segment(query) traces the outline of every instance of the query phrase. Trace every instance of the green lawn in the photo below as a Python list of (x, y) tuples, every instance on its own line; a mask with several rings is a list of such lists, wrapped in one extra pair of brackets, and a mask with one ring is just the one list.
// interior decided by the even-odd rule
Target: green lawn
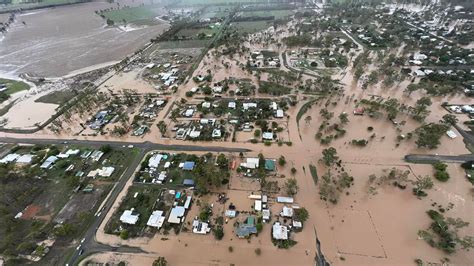
[(47, 103), (48, 103), (61, 105), (67, 102), (75, 96), (76, 94), (74, 91), (70, 90), (65, 90), (63, 91), (56, 91), (43, 96), (34, 101), (36, 102)]
[(12, 80), (8, 79), (4, 79), (0, 78), (0, 84), (2, 84), (6, 85), (8, 89), (3, 93), (7, 93), (5, 94), (10, 95), (20, 91), (27, 90), (31, 87), (26, 83), (21, 81)]
[(184, 41), (170, 41), (160, 42), (159, 45), (161, 49), (170, 49), (189, 48), (199, 48), (204, 47), (208, 44), (209, 40), (186, 40)]
[(149, 6), (140, 6), (138, 7), (124, 8), (117, 10), (108, 11), (101, 13), (107, 19), (113, 20), (115, 24), (120, 24), (124, 22), (129, 23), (136, 23), (151, 22), (158, 14), (153, 11), (153, 7)]
[(264, 17), (273, 16), (276, 18), (274, 19), (279, 19), (284, 18), (291, 15), (293, 11), (289, 10), (270, 10), (268, 11), (246, 11), (241, 13), (241, 16), (244, 17)]
[(246, 21), (244, 22), (231, 22), (232, 26), (236, 28), (240, 33), (249, 33), (247, 34), (253, 33), (264, 30), (269, 28), (273, 24), (269, 24), (268, 21)]

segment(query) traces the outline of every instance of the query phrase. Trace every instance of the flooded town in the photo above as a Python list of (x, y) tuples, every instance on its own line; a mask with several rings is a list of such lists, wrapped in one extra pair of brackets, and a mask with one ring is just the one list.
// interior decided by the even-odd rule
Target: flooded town
[(474, 2), (467, 0), (411, 1), (347, 0), (177, 0), (37, 1), (7, 0), (0, 3), (0, 261), (0, 265), (321, 265), (474, 265)]

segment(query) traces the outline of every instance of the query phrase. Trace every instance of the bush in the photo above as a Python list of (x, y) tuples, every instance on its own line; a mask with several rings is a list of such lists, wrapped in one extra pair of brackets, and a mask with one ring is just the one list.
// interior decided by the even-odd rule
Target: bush
[(217, 240), (221, 240), (223, 238), (224, 234), (223, 227), (221, 226), (217, 226), (213, 231), (214, 235)]
[(128, 230), (125, 229), (121, 231), (120, 234), (120, 238), (124, 240), (128, 239), (129, 235), (129, 234)]
[(261, 255), (261, 250), (262, 249), (259, 248), (255, 249), (256, 256), (257, 254), (258, 256)]
[(446, 182), (450, 177), (448, 173), (445, 171), (436, 171), (435, 175), (434, 175), (436, 179), (442, 182)]

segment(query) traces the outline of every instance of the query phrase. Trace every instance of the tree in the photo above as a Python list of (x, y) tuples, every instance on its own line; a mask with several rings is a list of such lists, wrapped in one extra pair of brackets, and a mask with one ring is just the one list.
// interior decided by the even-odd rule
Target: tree
[(280, 156), (279, 160), (278, 161), (278, 162), (280, 166), (284, 166), (286, 164), (286, 160), (284, 156)]
[(329, 167), (333, 165), (339, 158), (337, 155), (337, 152), (335, 148), (333, 147), (329, 147), (331, 148), (324, 149), (322, 152), (322, 160), (325, 165)]
[(424, 176), (426, 177), (418, 177), (417, 180), (413, 182), (414, 185), (413, 192), (416, 196), (421, 197), (426, 196), (427, 194), (424, 190), (430, 189), (433, 187), (433, 183), (432, 179), (428, 176)]
[(158, 259), (157, 259), (153, 262), (152, 266), (166, 266), (167, 264), (167, 260), (163, 257), (158, 257)]
[(340, 114), (339, 117), (341, 124), (347, 124), (349, 122), (348, 115), (348, 114), (344, 112)]
[(294, 178), (289, 178), (285, 183), (285, 188), (286, 192), (289, 196), (293, 196), (296, 195), (299, 189), (299, 188), (297, 184), (297, 180)]
[(310, 124), (312, 119), (313, 118), (309, 115), (305, 117), (305, 122), (306, 124)]
[(417, 100), (414, 108), (413, 109), (413, 118), (418, 121), (421, 122), (429, 115), (430, 111), (426, 109), (428, 108), (427, 107), (431, 105), (432, 103), (430, 98), (425, 96)]
[(443, 123), (447, 125), (453, 126), (457, 124), (458, 120), (456, 116), (451, 114), (446, 114), (442, 117), (442, 121), (441, 119), (440, 123)]
[(304, 207), (302, 208), (295, 209), (295, 220), (302, 222), (305, 222), (309, 217), (309, 213)]
[(157, 127), (158, 127), (161, 134), (163, 137), (166, 134), (167, 126), (165, 122), (164, 121), (160, 121), (157, 125)]
[(218, 155), (216, 161), (217, 165), (222, 169), (228, 169), (229, 162), (227, 158), (224, 154), (223, 155), (222, 153)]
[(101, 151), (105, 154), (110, 153), (108, 152), (112, 151), (112, 147), (111, 146), (107, 144), (108, 145), (104, 145), (100, 147), (100, 151)]
[(129, 234), (128, 230), (124, 229), (120, 232), (120, 238), (124, 240), (128, 239), (129, 235)]
[(432, 149), (437, 148), (440, 143), (441, 138), (449, 128), (447, 125), (443, 124), (430, 123), (422, 126), (421, 126), (415, 130), (415, 134), (417, 135), (417, 140), (414, 142), (416, 143), (418, 147), (426, 147)]
[(213, 231), (214, 235), (217, 240), (221, 240), (223, 238), (224, 234), (223, 227), (219, 225), (215, 227)]
[(106, 19), (108, 20), (106, 22), (108, 26), (114, 26), (114, 21), (110, 19)]

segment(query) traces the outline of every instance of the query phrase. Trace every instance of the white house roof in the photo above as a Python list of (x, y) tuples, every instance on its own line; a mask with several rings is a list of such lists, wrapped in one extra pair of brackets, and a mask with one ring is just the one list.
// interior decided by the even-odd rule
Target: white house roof
[(261, 211), (262, 209), (262, 201), (260, 200), (255, 200), (255, 204), (254, 209), (257, 211)]
[(293, 198), (289, 197), (284, 197), (280, 196), (278, 197), (277, 198), (277, 202), (280, 203), (292, 203), (294, 202)]
[(182, 206), (177, 206), (172, 209), (169, 217), (168, 220), (169, 223), (178, 224), (182, 223), (181, 222), (181, 218), (184, 216), (185, 212), (185, 208)]
[(262, 138), (268, 140), (273, 140), (273, 133), (271, 132), (265, 132), (262, 134)]
[(282, 225), (278, 222), (275, 222), (272, 229), (272, 235), (274, 239), (279, 240), (287, 240), (288, 238), (288, 229), (287, 227)]
[(155, 154), (149, 159), (148, 164), (148, 166), (151, 168), (157, 168), (163, 157), (163, 155), (161, 154)]
[(241, 166), (245, 168), (253, 169), (258, 168), (259, 164), (259, 158), (246, 158), (246, 162), (245, 163), (241, 163)]
[(269, 220), (270, 218), (270, 210), (268, 209), (263, 209), (262, 212), (262, 218), (265, 220)]
[(284, 111), (282, 109), (278, 109), (276, 112), (275, 116), (278, 118), (283, 118), (284, 116)]
[(208, 234), (206, 233), (210, 232), (209, 224), (204, 222), (201, 222), (197, 220), (194, 220), (193, 223), (193, 233), (198, 234)]
[(51, 156), (47, 158), (40, 167), (41, 168), (45, 169), (50, 167), (52, 164), (58, 160), (58, 157), (54, 156)]
[(125, 210), (123, 214), (121, 215), (120, 220), (123, 223), (135, 225), (139, 218), (139, 214), (133, 214), (133, 209), (131, 210)]
[(7, 155), (3, 158), (0, 160), (0, 163), (8, 163), (16, 161), (20, 156), (21, 155), (15, 154), (9, 154)]
[(161, 228), (165, 220), (165, 218), (163, 215), (163, 211), (157, 210), (155, 211), (153, 211), (147, 223), (148, 226), (152, 227)]
[(283, 217), (293, 217), (293, 209), (289, 207), (284, 206), (280, 214)]
[(30, 164), (34, 155), (28, 154), (27, 154), (20, 156), (16, 161), (17, 163), (24, 164)]

